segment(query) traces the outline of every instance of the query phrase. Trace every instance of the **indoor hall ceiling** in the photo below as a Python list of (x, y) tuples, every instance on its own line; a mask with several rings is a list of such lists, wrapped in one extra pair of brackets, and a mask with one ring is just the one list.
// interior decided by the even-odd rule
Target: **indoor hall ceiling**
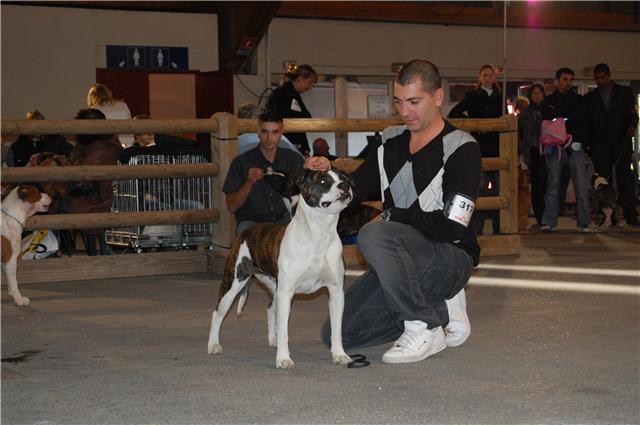
[[(276, 10), (275, 17), (288, 17), (425, 23), (459, 25), (502, 26), (504, 1), (438, 1), (408, 2), (396, 1), (31, 1), (27, 2), (5, 1), (2, 4), (13, 4), (151, 11), (223, 14), (230, 10), (251, 14), (253, 8), (264, 8), (267, 4)], [(507, 24), (511, 27), (531, 27), (546, 28), (627, 31), (640, 31), (640, 1), (542, 1), (507, 1)]]
[[(27, 1), (2, 1), (3, 5), (14, 5), (170, 12), (177, 13), (206, 13), (218, 15), (219, 62), (222, 70), (236, 71), (246, 65), (251, 56), (241, 51), (249, 40), (254, 47), (266, 32), (273, 17), (311, 19), (331, 19), (452, 25), (504, 26), (504, 1), (439, 2), (363, 1)], [(514, 27), (579, 30), (640, 31), (640, 1), (541, 1), (507, 1), (507, 26)]]

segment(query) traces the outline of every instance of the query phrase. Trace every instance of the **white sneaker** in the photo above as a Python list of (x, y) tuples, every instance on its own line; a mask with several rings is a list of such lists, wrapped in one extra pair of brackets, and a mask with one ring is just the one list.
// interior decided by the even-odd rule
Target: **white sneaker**
[(445, 349), (446, 345), (443, 329), (439, 326), (429, 330), (426, 323), (421, 321), (404, 321), (405, 330), (398, 340), (395, 341), (393, 347), (383, 354), (382, 359), (383, 363), (406, 363), (417, 362), (422, 360)]
[(446, 343), (448, 347), (456, 347), (461, 345), (467, 340), (470, 335), (470, 322), (467, 315), (466, 308), (466, 298), (464, 290), (463, 288), (451, 300), (445, 300), (447, 306), (449, 317), (449, 322), (444, 330)]

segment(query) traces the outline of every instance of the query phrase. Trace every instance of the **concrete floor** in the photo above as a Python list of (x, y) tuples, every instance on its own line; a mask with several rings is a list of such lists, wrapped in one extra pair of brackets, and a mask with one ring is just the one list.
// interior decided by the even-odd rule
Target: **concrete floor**
[[(330, 423), (537, 424), (640, 424), (640, 233), (619, 228), (605, 233), (587, 235), (566, 231), (550, 235), (523, 235), (524, 249), (520, 256), (484, 258), (468, 287), (468, 309), (472, 324), (472, 336), (462, 347), (450, 348), (416, 365), (382, 365), (380, 357), (386, 346), (357, 350), (371, 359), (371, 366), (357, 370), (334, 365), (319, 338), (319, 329), (327, 314), (326, 293), (295, 300), (290, 325), (290, 348), (297, 368), (285, 371), (275, 369), (275, 350), (267, 346), (266, 293), (254, 284), (243, 316), (230, 313), (222, 329), (223, 354), (215, 356), (206, 353), (210, 316), (216, 302), (219, 281), (206, 275), (25, 285), (22, 293), (32, 299), (31, 307), (15, 308), (2, 288), (2, 424), (206, 424), (221, 423), (326, 424)], [(526, 266), (527, 270), (516, 270), (512, 266)], [(600, 269), (602, 274), (584, 268)]]

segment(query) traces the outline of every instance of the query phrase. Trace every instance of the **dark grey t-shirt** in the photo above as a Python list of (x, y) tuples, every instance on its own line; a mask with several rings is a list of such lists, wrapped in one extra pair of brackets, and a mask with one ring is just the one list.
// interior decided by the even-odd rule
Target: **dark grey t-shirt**
[[(303, 170), (303, 157), (289, 149), (277, 148), (276, 160), (272, 163), (265, 158), (259, 146), (236, 157), (231, 164), (222, 189), (226, 194), (237, 192), (246, 181), (249, 169), (255, 167), (265, 169), (270, 166), (275, 171), (284, 173), (288, 175)], [(237, 221), (274, 222), (281, 219), (287, 211), (281, 196), (266, 181), (260, 180), (253, 186), (245, 203), (235, 213)]]

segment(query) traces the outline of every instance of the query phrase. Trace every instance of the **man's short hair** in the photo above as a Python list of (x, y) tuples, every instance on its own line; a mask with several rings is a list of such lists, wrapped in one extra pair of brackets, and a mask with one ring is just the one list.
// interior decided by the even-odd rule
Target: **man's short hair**
[(560, 68), (556, 71), (555, 76), (556, 79), (560, 79), (563, 74), (568, 74), (574, 76), (576, 76), (575, 75), (574, 71), (567, 67), (563, 67), (561, 68)]
[(262, 111), (259, 105), (252, 103), (246, 103), (239, 106), (236, 114), (238, 118), (243, 119), (253, 119), (258, 118)]
[(438, 68), (432, 63), (423, 59), (413, 59), (401, 67), (396, 80), (397, 83), (403, 86), (413, 83), (418, 78), (421, 80), (423, 89), (429, 93), (433, 93), (438, 89), (442, 87), (442, 80)]
[(607, 75), (611, 75), (609, 66), (605, 63), (599, 63), (594, 67), (593, 71), (594, 75), (596, 73), (606, 73)]
[(261, 124), (267, 122), (273, 122), (281, 124), (283, 123), (283, 118), (279, 115), (274, 112), (269, 110), (259, 115), (258, 119), (258, 123)]

